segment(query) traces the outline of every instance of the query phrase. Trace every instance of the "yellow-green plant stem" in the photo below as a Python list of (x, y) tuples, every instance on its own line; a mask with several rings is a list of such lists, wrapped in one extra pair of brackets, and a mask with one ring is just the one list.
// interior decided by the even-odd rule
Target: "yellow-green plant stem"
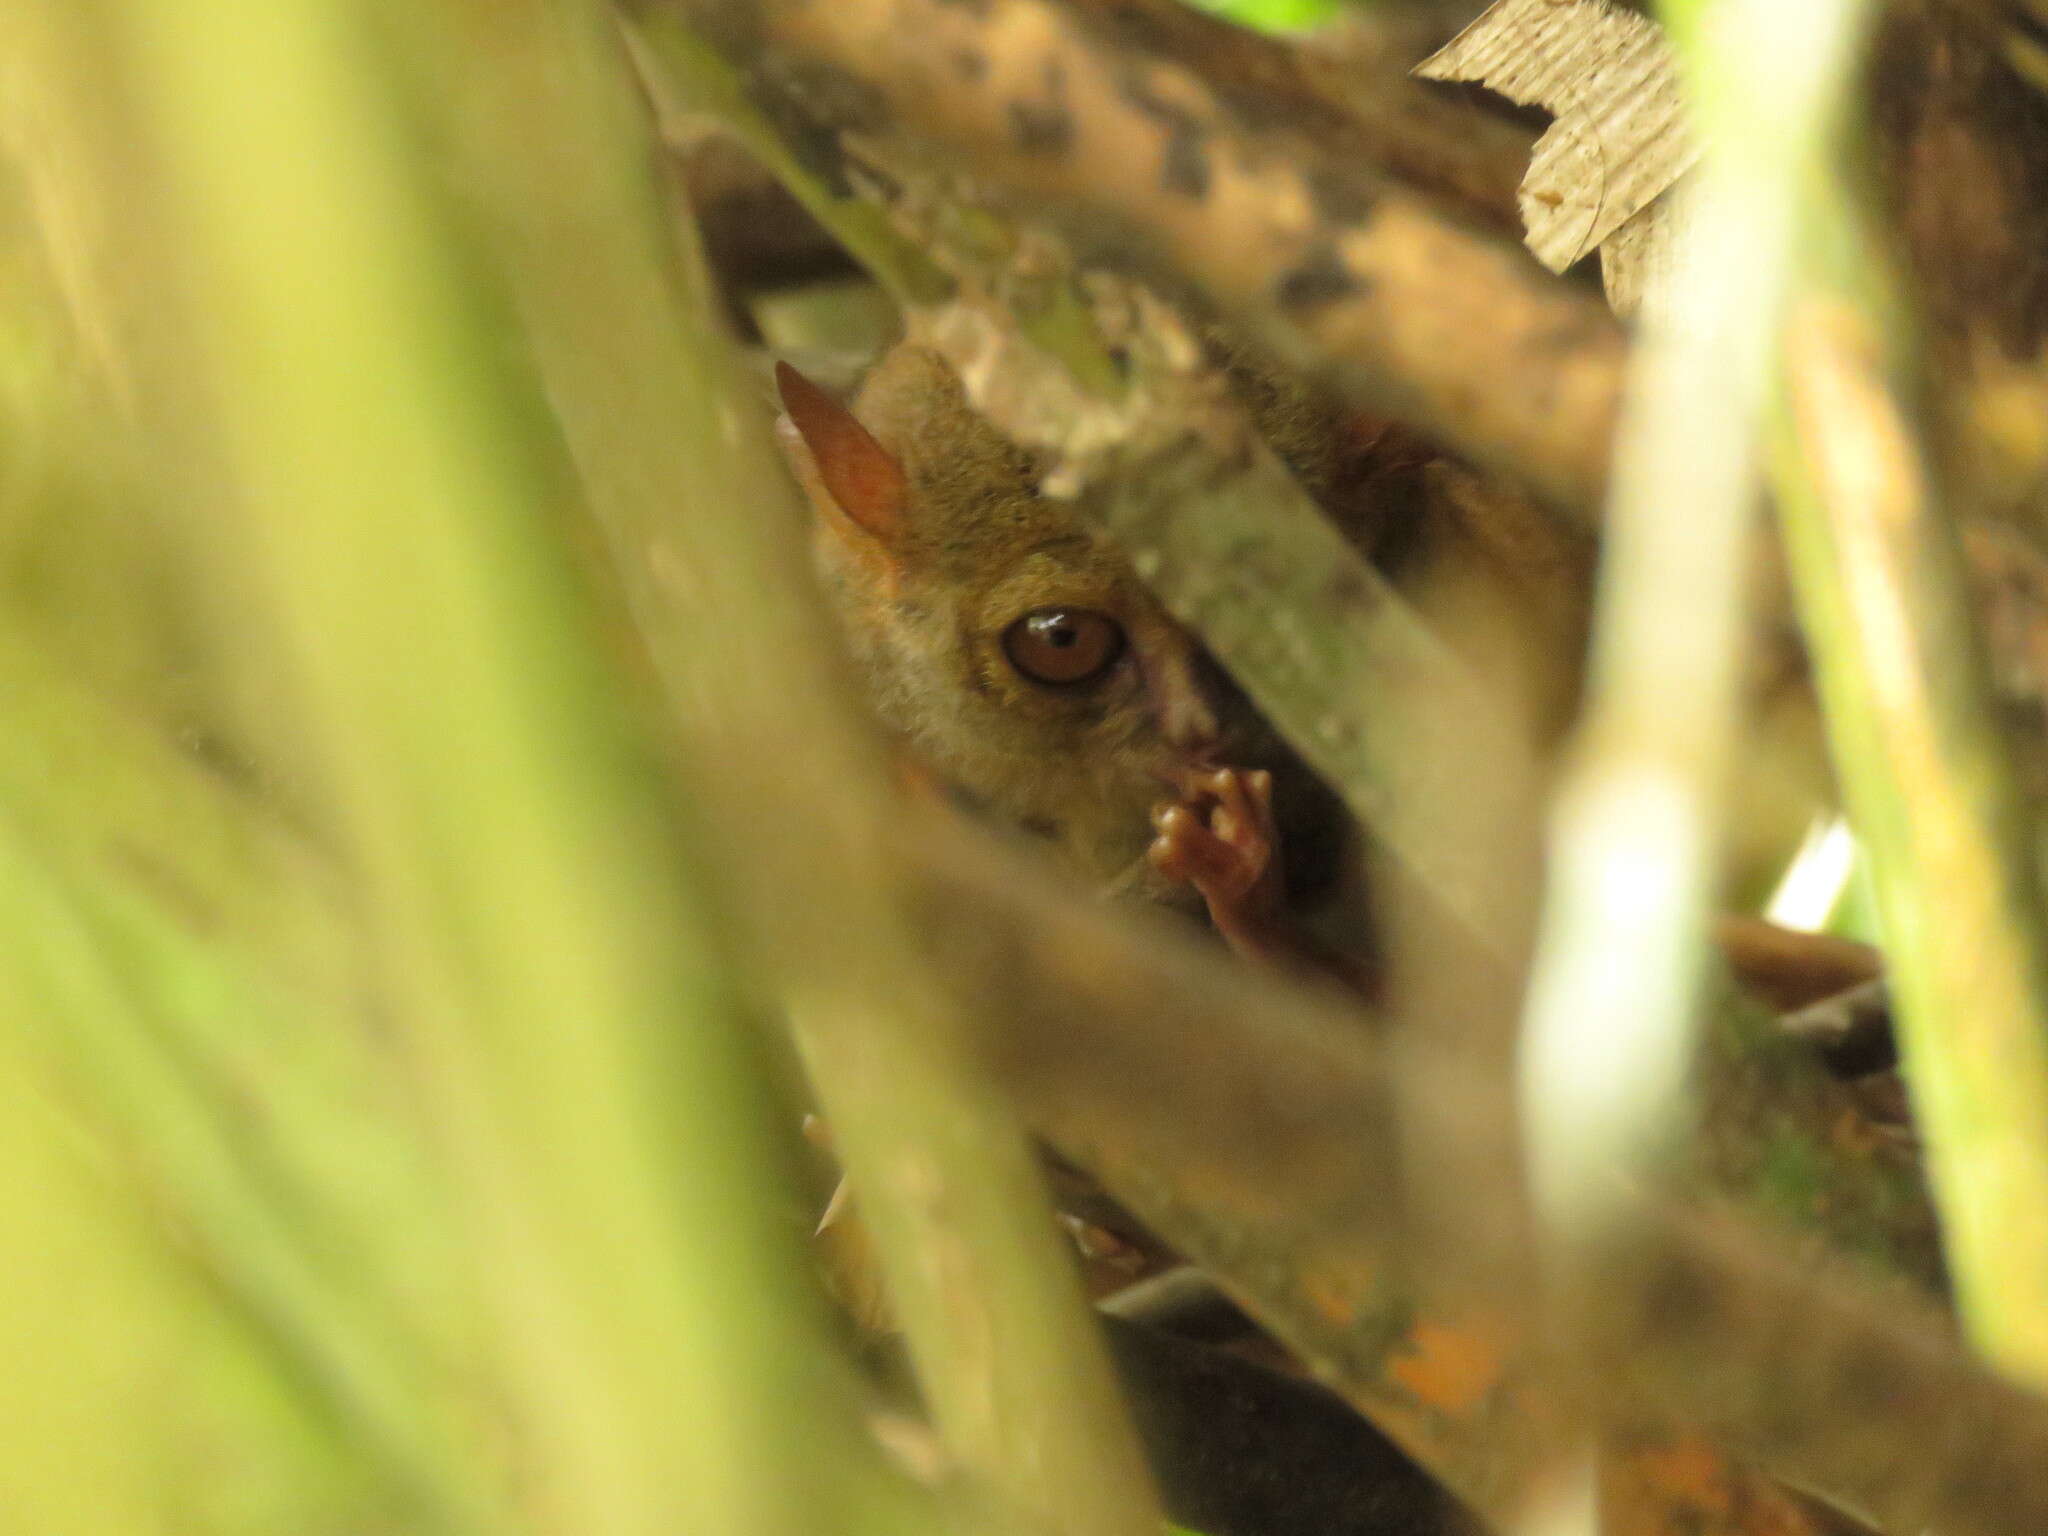
[(725, 836), (727, 884), (758, 943), (763, 986), (791, 1012), (839, 1153), (848, 1168), (939, 1431), (956, 1461), (1035, 1529), (1136, 1536), (1158, 1527), (1149, 1482), (1014, 1115), (978, 1070), (897, 901), (875, 897), (897, 877), (880, 757), (861, 734), (800, 560), (801, 518), (766, 422), (714, 325), (700, 253), (672, 247), (655, 203), (646, 132), (594, 8), (527, 2), (458, 7), (466, 24), (492, 36), (499, 68), (474, 104), (472, 139), (505, 240), (513, 289), (620, 579), (676, 716), (692, 778)]
[[(1701, 164), (1672, 211), (1682, 221), (1676, 265), (1662, 289), (1649, 294), (1620, 423), (1610, 484), (1585, 718), (1553, 811), (1550, 875), (1524, 1021), (1520, 1096), (1536, 1210), (1545, 1226), (1553, 1292), (1574, 1325), (1606, 1285), (1601, 1266), (1629, 1248), (1633, 1176), (1669, 1155), (1686, 1123), (1710, 912), (1720, 876), (1720, 839), (1737, 717), (1751, 535), (1772, 340), (1794, 260), (1803, 173), (1828, 147), (1859, 37), (1860, 0), (1808, 0), (1793, 30), (1798, 44), (1771, 72), (1760, 67), (1783, 19), (1769, 0), (1728, 0), (1707, 36), (1683, 26), (1692, 7), (1672, 4), (1703, 142)], [(1530, 1512), (1525, 1536), (1599, 1531), (1592, 1445), (1562, 1476), (1586, 1496)]]
[(1708, 914), (1720, 869), (1717, 842), (1736, 719), (1751, 532), (1773, 337), (1796, 254), (1800, 202), (1812, 167), (1829, 148), (1861, 32), (1859, 0), (1810, 0), (1793, 24), (1768, 0), (1730, 0), (1708, 34), (1675, 25), (1697, 105), (1703, 160), (1683, 202), (1679, 257), (1666, 287), (1651, 296), (1617, 443), (1585, 724), (1554, 815), (1552, 872), (1526, 1022), (1522, 1091), (1538, 1205), (1567, 1244), (1595, 1239), (1611, 1219), (1619, 1173), (1671, 1144), (1690, 1066)]
[[(149, 1388), (162, 1378), (167, 1346), (181, 1330), (190, 1337), (194, 1297), (176, 1285), (160, 1246), (107, 1175), (104, 1147), (53, 1106), (47, 1064), (28, 1043), (37, 1001), (10, 964), (0, 982), (0, 1095), (9, 1109), (0, 1119), (0, 1159), (8, 1173), (0, 1203), (0, 1433), (6, 1447), (0, 1473), (9, 1526), (24, 1531), (91, 1531), (97, 1536), (169, 1536), (154, 1469), (136, 1453), (138, 1443), (161, 1428)], [(23, 913), (21, 875), (0, 851), (0, 911), (10, 922)]]
[[(851, 1425), (834, 1426), (831, 1359), (795, 1285), (795, 1256), (774, 1214), (766, 1123), (726, 961), (690, 862), (694, 846), (635, 737), (558, 538), (563, 493), (542, 422), (484, 321), (429, 168), (414, 156), (372, 7), (339, 0), (148, 0), (102, 7), (138, 79), (168, 181), (204, 352), (193, 371), (216, 416), (229, 490), (213, 546), (246, 558), (269, 609), (236, 617), (242, 632), (273, 625), (284, 671), (298, 683), (378, 947), (380, 1000), (421, 1081), (462, 1197), (466, 1237), (504, 1371), (522, 1493), (541, 1529), (637, 1536), (688, 1530), (810, 1536), (822, 1507), (839, 1519)], [(452, 56), (420, 61), (456, 79), (477, 62)]]
[(1834, 759), (1876, 892), (1904, 1064), (1967, 1333), (2005, 1371), (2037, 1387), (2048, 1387), (2048, 940), (2034, 839), (2001, 738), (1959, 548), (1890, 380), (1892, 364), (1868, 265), (1838, 208), (1810, 282), (1799, 295), (1787, 335), (1783, 405), (1774, 427), (1774, 477), (1798, 603), (1815, 663)]
[[(183, 1239), (164, 1246), (160, 1264), (204, 1274), (221, 1300), (273, 1345), (273, 1365), (349, 1455), (427, 1530), (478, 1529), (493, 1499), (476, 1463), (482, 1446), (458, 1437), (465, 1410), (474, 1427), (478, 1405), (447, 1389), (465, 1352), (461, 1312), (422, 1307), (451, 1299), (444, 1192), (420, 1160), (424, 1138), (399, 1114), (351, 992), (351, 932), (312, 858), (168, 746), (60, 678), (13, 635), (0, 635), (0, 686), (16, 726), (0, 747), (0, 907), (9, 931), (36, 936), (8, 964), (9, 1030), (20, 1029), (54, 1082), (68, 1084), (82, 1123), (141, 1194), (132, 1215), (153, 1211)], [(346, 1272), (330, 1262), (337, 1251), (353, 1255)]]

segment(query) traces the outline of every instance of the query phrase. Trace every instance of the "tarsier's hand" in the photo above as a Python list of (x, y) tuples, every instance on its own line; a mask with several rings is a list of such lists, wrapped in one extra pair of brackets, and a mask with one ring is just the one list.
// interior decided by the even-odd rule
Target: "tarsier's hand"
[(1194, 770), (1182, 781), (1180, 799), (1156, 806), (1152, 818), (1157, 835), (1148, 852), (1152, 865), (1168, 878), (1191, 885), (1204, 899), (1218, 932), (1240, 949), (1259, 950), (1281, 910), (1284, 898), (1276, 824), (1272, 812), (1273, 778), (1268, 771), (1225, 768)]
[(1157, 834), (1147, 853), (1152, 865), (1167, 878), (1190, 885), (1203, 897), (1216, 931), (1241, 957), (1332, 980), (1370, 1001), (1379, 995), (1379, 980), (1371, 965), (1355, 957), (1329, 948), (1303, 930), (1287, 910), (1277, 826), (1272, 809), (1273, 781), (1269, 771), (1226, 768), (1190, 770), (1177, 786), (1180, 798), (1156, 806), (1151, 817)]

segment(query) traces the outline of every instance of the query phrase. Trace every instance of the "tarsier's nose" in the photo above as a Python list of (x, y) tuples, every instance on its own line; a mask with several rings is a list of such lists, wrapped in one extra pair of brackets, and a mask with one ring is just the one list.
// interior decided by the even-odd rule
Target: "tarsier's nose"
[(1222, 727), (1206, 676), (1214, 664), (1205, 667), (1200, 653), (1191, 649), (1175, 649), (1152, 658), (1146, 669), (1148, 687), (1156, 720), (1162, 736), (1169, 744), (1197, 759), (1208, 757), (1221, 745)]
[(1204, 700), (1179, 701), (1167, 710), (1162, 721), (1163, 733), (1170, 743), (1196, 757), (1206, 757), (1220, 745), (1220, 729), (1214, 713)]

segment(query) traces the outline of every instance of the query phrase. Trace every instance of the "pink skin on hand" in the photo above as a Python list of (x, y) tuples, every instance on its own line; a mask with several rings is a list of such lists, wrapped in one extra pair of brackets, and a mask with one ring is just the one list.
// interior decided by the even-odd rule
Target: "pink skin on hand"
[(1272, 776), (1268, 771), (1205, 767), (1188, 771), (1179, 785), (1180, 799), (1157, 806), (1151, 816), (1157, 835), (1147, 854), (1154, 868), (1170, 879), (1191, 885), (1203, 897), (1216, 930), (1233, 948), (1250, 958), (1271, 959), (1278, 948), (1284, 898), (1277, 830), (1272, 811)]

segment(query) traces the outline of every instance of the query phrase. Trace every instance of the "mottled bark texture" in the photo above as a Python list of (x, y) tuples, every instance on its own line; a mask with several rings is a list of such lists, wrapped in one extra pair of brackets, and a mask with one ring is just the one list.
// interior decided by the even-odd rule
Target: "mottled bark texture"
[[(630, 14), (680, 13), (745, 70), (757, 99), (809, 147), (818, 168), (842, 173), (847, 145), (968, 167), (982, 184), (1057, 224), (1086, 256), (1109, 254), (1177, 293), (1198, 295), (1291, 366), (1328, 379), (1366, 407), (1411, 420), (1478, 462), (1517, 473), (1555, 504), (1588, 513), (1600, 500), (1625, 348), (1621, 329), (1595, 295), (1547, 275), (1512, 239), (1484, 235), (1375, 166), (1373, 136), (1303, 74), (1251, 71), (1237, 42), (1227, 51), (1158, 23), (1150, 8), (1047, 0), (836, 0), (831, 6), (778, 0), (630, 0)], [(1477, 176), (1459, 199), (1468, 214), (1499, 196)], [(1283, 88), (1276, 101), (1247, 85), (1247, 73)]]

